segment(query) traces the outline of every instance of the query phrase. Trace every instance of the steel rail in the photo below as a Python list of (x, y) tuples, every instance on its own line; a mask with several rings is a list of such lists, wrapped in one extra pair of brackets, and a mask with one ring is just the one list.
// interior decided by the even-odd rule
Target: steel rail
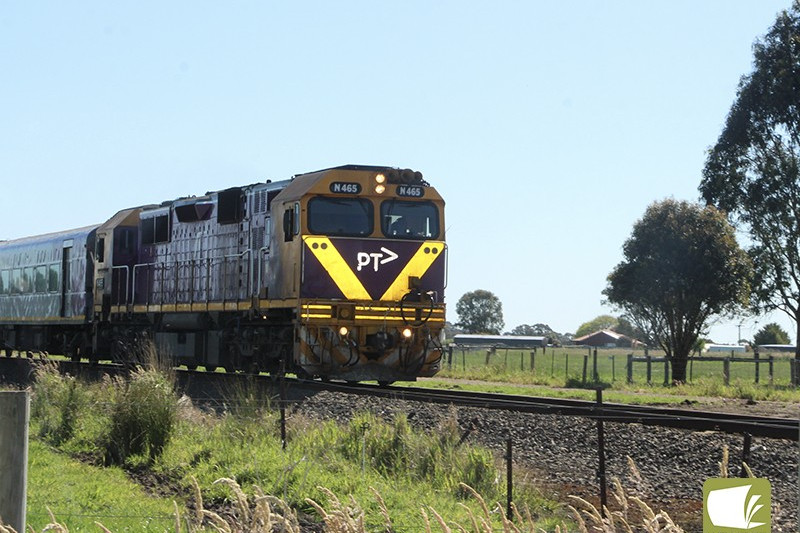
[(605, 402), (601, 404), (587, 400), (539, 397), (460, 391), (447, 391), (410, 387), (381, 387), (372, 385), (303, 381), (301, 386), (330, 391), (413, 401), (427, 402), (529, 413), (584, 417), (622, 423), (636, 423), (647, 425), (701, 431), (716, 431), (739, 434), (748, 433), (753, 436), (798, 441), (800, 437), (800, 420), (796, 419), (696, 410), (639, 406)]

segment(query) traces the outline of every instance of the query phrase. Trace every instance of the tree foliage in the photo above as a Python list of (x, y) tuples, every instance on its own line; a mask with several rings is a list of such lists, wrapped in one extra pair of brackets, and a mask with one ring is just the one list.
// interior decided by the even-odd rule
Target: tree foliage
[(672, 359), (673, 382), (685, 381), (687, 356), (712, 315), (734, 313), (747, 303), (751, 270), (749, 259), (736, 242), (734, 231), (722, 213), (712, 206), (704, 207), (686, 202), (669, 199), (650, 205), (642, 218), (634, 225), (632, 235), (623, 245), (624, 260), (610, 273), (604, 294), (609, 302), (623, 309), (628, 317), (634, 317), (652, 331), (656, 341)]
[(575, 337), (581, 337), (600, 330), (614, 330), (619, 325), (619, 321), (617, 318), (610, 315), (599, 315), (593, 319), (582, 324), (575, 332)]
[(504, 325), (502, 305), (498, 297), (491, 292), (486, 290), (479, 289), (464, 294), (456, 304), (456, 311), (459, 317), (459, 321), (456, 325), (461, 328), (467, 333), (480, 334), (500, 334)]
[[(752, 73), (742, 78), (737, 95), (716, 145), (710, 150), (699, 189), (705, 201), (728, 212), (734, 222), (747, 230), (753, 244), (748, 251), (754, 262), (753, 307), (759, 311), (783, 310), (794, 320), (800, 337), (800, 150), (800, 1), (795, 0), (790, 9), (779, 14), (774, 25), (763, 38), (754, 44), (754, 68)], [(800, 359), (800, 344), (795, 355)]]
[(790, 344), (790, 339), (788, 334), (778, 323), (769, 323), (760, 329), (754, 336), (753, 342), (757, 345), (776, 344)]

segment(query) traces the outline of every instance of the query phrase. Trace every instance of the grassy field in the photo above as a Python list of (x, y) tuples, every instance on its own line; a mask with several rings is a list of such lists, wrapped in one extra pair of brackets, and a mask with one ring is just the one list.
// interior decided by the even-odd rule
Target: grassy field
[[(687, 370), (688, 383), (676, 387), (670, 385), (671, 374), (665, 382), (665, 363), (652, 361), (648, 383), (647, 363), (638, 361), (633, 362), (632, 380), (628, 382), (627, 366), (629, 353), (640, 359), (645, 355), (642, 350), (608, 349), (592, 349), (571, 347), (536, 350), (531, 369), (531, 350), (498, 349), (487, 356), (487, 349), (462, 350), (454, 348), (451, 361), (445, 358), (442, 371), (435, 377), (494, 382), (494, 389), (503, 388), (503, 384), (535, 386), (537, 394), (576, 397), (589, 397), (578, 389), (602, 387), (610, 392), (603, 394), (610, 401), (633, 401), (639, 403), (674, 403), (680, 401), (677, 397), (694, 396), (714, 396), (757, 400), (800, 401), (800, 390), (790, 385), (790, 362), (792, 354), (761, 354), (762, 361), (759, 365), (759, 383), (755, 382), (755, 363), (742, 360), (754, 358), (751, 353), (733, 355), (730, 365), (729, 385), (725, 384), (723, 372), (723, 358), (731, 354), (720, 354), (717, 361), (690, 361)], [(768, 358), (774, 356), (772, 381), (770, 383)], [(658, 351), (649, 351), (651, 358), (663, 357), (665, 353)], [(632, 398), (631, 393), (644, 394), (643, 398)], [(565, 392), (562, 388), (575, 389)], [(595, 363), (597, 376), (594, 380)]]
[[(403, 415), (387, 422), (369, 414), (358, 415), (345, 425), (307, 419), (298, 415), (289, 417), (286, 447), (282, 446), (277, 415), (269, 400), (245, 388), (229, 391), (224, 412), (204, 411), (178, 399), (161, 378), (145, 372), (135, 374), (131, 383), (112, 380), (89, 384), (51, 372), (41, 377), (33, 390), (27, 522), (38, 532), (50, 522), (50, 512), (71, 531), (99, 531), (99, 522), (112, 531), (175, 531), (175, 508), (185, 520), (193, 517), (197, 508), (196, 483), (205, 509), (241, 524), (245, 518), (235, 509), (241, 498), (220, 478), (234, 479), (250, 500), (262, 491), (279, 498), (308, 520), (321, 521), (319, 512), (308, 498), (326, 509), (337, 508), (337, 494), (349, 514), (362, 516), (362, 531), (386, 530), (386, 509), (395, 531), (425, 531), (425, 510), (430, 518), (434, 510), (451, 523), (470, 524), (473, 516), (483, 515), (481, 503), (460, 485), (465, 482), (483, 495), (490, 506), (504, 499), (501, 467), (489, 450), (461, 442), (456, 414), (430, 435), (414, 432)], [(550, 531), (568, 515), (563, 507), (544, 498), (532, 487), (515, 490), (516, 505), (529, 508), (538, 526)], [(127, 442), (124, 453), (112, 451), (119, 443), (114, 435), (131, 435), (117, 428), (121, 422), (139, 428), (135, 433), (154, 432), (150, 425), (168, 426), (169, 438), (154, 454), (154, 440), (135, 450)], [(163, 399), (176, 405), (175, 418), (149, 416)], [(487, 515), (493, 527), (502, 527), (500, 514)], [(133, 413), (144, 420), (144, 427), (130, 420)]]

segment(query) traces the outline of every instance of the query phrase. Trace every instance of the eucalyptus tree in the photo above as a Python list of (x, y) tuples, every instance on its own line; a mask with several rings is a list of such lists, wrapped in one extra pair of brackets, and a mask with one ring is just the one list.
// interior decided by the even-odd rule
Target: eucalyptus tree
[(456, 325), (468, 333), (500, 334), (504, 325), (502, 304), (498, 297), (491, 292), (483, 289), (479, 289), (464, 294), (457, 302), (456, 309), (459, 319)]
[(700, 334), (706, 330), (711, 317), (720, 314), (733, 314), (746, 305), (749, 295), (750, 260), (738, 244), (733, 229), (723, 213), (713, 207), (669, 199), (650, 205), (641, 219), (635, 223), (631, 236), (623, 245), (624, 258), (609, 275), (607, 288), (603, 292), (609, 302), (625, 311), (626, 316), (635, 317), (637, 323), (652, 331), (656, 341), (671, 359), (674, 383), (685, 382), (688, 357)]
[[(781, 12), (767, 34), (754, 44), (754, 67), (752, 73), (742, 78), (736, 98), (729, 112), (723, 131), (709, 153), (703, 173), (700, 191), (705, 201), (726, 211), (733, 222), (746, 231), (752, 244), (747, 251), (753, 260), (754, 270), (752, 307), (757, 311), (781, 310), (793, 319), (796, 327), (795, 338), (800, 339), (800, 156), (800, 1), (795, 0), (790, 9)], [(794, 356), (800, 361), (800, 341)]]

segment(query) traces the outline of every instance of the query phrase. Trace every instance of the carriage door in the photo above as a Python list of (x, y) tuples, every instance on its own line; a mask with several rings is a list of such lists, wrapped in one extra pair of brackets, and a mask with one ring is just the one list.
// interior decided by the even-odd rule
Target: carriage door
[(64, 241), (63, 246), (61, 272), (61, 277), (62, 281), (61, 286), (61, 296), (60, 317), (67, 317), (68, 304), (68, 300), (71, 290), (71, 252), (74, 240), (70, 239)]

